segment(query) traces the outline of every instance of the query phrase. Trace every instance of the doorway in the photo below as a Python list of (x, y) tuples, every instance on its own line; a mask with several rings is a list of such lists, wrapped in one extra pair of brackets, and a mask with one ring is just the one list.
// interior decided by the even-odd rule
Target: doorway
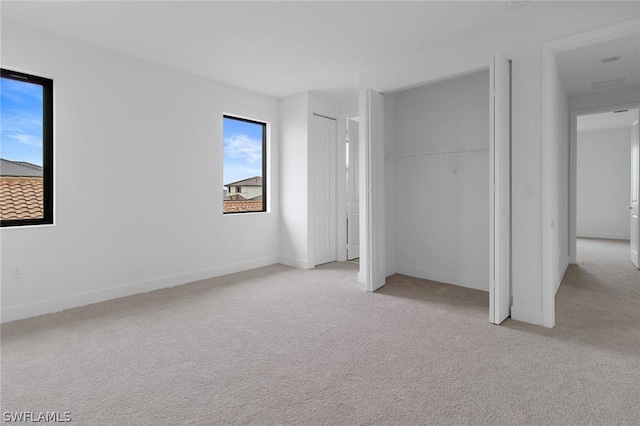
[(570, 36), (544, 44), (542, 51), (542, 152), (542, 214), (542, 325), (553, 328), (555, 324), (555, 297), (568, 265), (576, 262), (576, 221), (576, 180), (574, 174), (576, 167), (576, 122), (578, 113), (590, 113), (610, 111), (617, 105), (634, 107), (640, 98), (640, 74), (638, 67), (640, 60), (640, 31), (635, 20), (629, 20), (617, 24)]
[(638, 245), (637, 212), (633, 210), (634, 199), (637, 207), (638, 177), (638, 163), (637, 132), (639, 109), (626, 105), (610, 108), (578, 112), (574, 113), (576, 126), (572, 128), (572, 158), (571, 180), (576, 183), (570, 186), (573, 190), (571, 195), (573, 208), (570, 214), (571, 228), (575, 230), (575, 237), (571, 237), (569, 246), (575, 263), (579, 263), (584, 253), (580, 252), (581, 247), (590, 247), (599, 240), (617, 240), (627, 245), (624, 261), (633, 263), (637, 269)]
[[(383, 96), (371, 90), (367, 91), (365, 112), (371, 111), (359, 128), (365, 129), (365, 144), (367, 164), (367, 204), (368, 235), (367, 270), (381, 266), (375, 264), (375, 253), (382, 251), (378, 258), (388, 260), (382, 267), (387, 276), (396, 273), (472, 288), (489, 292), (490, 322), (498, 324), (510, 315), (511, 302), (510, 287), (510, 124), (510, 61), (496, 56), (488, 69), (475, 70), (423, 85), (387, 92)], [(372, 271), (367, 277), (370, 292), (385, 284)], [(368, 185), (380, 175), (384, 176), (383, 185)], [(380, 227), (382, 222), (382, 238), (373, 235)], [(396, 248), (389, 253), (388, 246)]]
[(337, 215), (337, 260), (359, 263), (360, 251), (360, 204), (359, 153), (359, 111), (352, 111), (347, 113), (343, 113), (338, 116), (338, 138), (337, 199), (338, 210)]

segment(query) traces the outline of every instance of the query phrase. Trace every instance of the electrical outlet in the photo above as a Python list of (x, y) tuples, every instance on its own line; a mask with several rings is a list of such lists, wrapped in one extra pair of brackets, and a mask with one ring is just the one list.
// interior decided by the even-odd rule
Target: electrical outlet
[(15, 266), (13, 270), (13, 278), (15, 279), (19, 279), (23, 277), (24, 271), (22, 266), (20, 264), (19, 266)]
[(536, 186), (529, 184), (530, 185), (526, 185), (526, 198), (535, 198), (536, 196)]

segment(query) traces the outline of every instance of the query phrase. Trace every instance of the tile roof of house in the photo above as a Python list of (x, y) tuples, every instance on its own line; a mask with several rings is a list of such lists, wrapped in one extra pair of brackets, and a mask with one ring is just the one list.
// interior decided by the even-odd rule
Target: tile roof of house
[(0, 176), (0, 220), (17, 219), (42, 218), (44, 213), (43, 210), (43, 179), (40, 177), (22, 177)]
[(229, 187), (230, 186), (262, 186), (263, 179), (259, 176), (249, 178), (227, 184), (225, 186)]
[(26, 162), (13, 161), (4, 159), (0, 159), (0, 176), (11, 176), (34, 177), (43, 177), (43, 168), (40, 166)]
[(223, 201), (223, 212), (227, 213), (236, 212), (242, 212), (261, 211), (263, 206), (261, 201), (255, 201), (246, 200), (242, 201)]

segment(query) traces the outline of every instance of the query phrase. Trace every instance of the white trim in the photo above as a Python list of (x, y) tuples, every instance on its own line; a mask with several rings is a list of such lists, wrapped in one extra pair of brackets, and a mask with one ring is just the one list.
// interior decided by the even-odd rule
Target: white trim
[(75, 294), (70, 296), (10, 307), (2, 309), (0, 314), (2, 322), (7, 322), (56, 312), (128, 296), (181, 285), (198, 281), (278, 263), (278, 256), (272, 256), (213, 268), (199, 271), (165, 277), (146, 281), (142, 281), (104, 289)]
[(556, 171), (553, 143), (555, 137), (552, 124), (554, 121), (552, 103), (553, 95), (551, 81), (557, 67), (555, 60), (555, 50), (551, 47), (555, 42), (543, 44), (542, 52), (541, 99), (541, 199), (541, 222), (542, 242), (541, 246), (542, 278), (541, 288), (542, 292), (542, 325), (552, 329), (555, 325), (555, 275), (552, 270), (553, 261), (552, 257), (555, 252), (553, 245), (554, 217), (553, 210), (557, 208), (555, 197), (554, 182), (557, 177), (553, 173), (549, 173), (550, 170)]
[(543, 170), (555, 170), (554, 166), (557, 159), (552, 148), (553, 134), (553, 109), (551, 104), (553, 97), (552, 88), (550, 83), (555, 70), (555, 55), (560, 52), (605, 41), (624, 37), (637, 31), (640, 27), (640, 17), (615, 24), (589, 31), (576, 34), (543, 44), (541, 55), (541, 134), (542, 214), (542, 301), (542, 325), (550, 328), (555, 326), (555, 274), (552, 270), (553, 261), (550, 257), (555, 253), (553, 239), (553, 232), (556, 228), (551, 224), (558, 207), (554, 195), (554, 185), (556, 176), (552, 173), (542, 173)]
[(403, 265), (397, 265), (397, 273), (413, 277), (435, 281), (445, 284), (455, 285), (467, 288), (489, 292), (489, 281), (485, 277), (484, 279), (457, 274), (432, 270), (423, 268), (419, 268)]
[(303, 259), (298, 259), (288, 256), (280, 256), (278, 263), (295, 268), (300, 269), (313, 269), (316, 265), (311, 265), (307, 260)]

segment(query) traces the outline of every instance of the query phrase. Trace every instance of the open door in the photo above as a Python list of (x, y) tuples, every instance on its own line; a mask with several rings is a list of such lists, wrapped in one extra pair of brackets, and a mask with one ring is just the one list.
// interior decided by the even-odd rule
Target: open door
[(369, 89), (366, 94), (366, 113), (364, 127), (365, 132), (364, 141), (364, 162), (359, 164), (365, 168), (364, 176), (366, 192), (360, 196), (365, 199), (366, 214), (361, 219), (361, 231), (366, 232), (366, 255), (362, 256), (365, 264), (365, 279), (367, 291), (374, 291), (381, 287), (385, 284), (385, 261), (384, 192), (385, 188), (384, 167), (383, 98), (381, 94)]
[(636, 268), (640, 268), (639, 255), (639, 243), (640, 237), (639, 214), (640, 184), (640, 125), (637, 118), (632, 127), (631, 154), (631, 202), (629, 207), (630, 211), (630, 257), (632, 262)]
[(511, 219), (510, 183), (511, 179), (510, 167), (511, 135), (511, 90), (510, 86), (511, 72), (511, 62), (497, 55), (493, 59), (490, 70), (490, 221), (490, 323), (499, 324), (510, 316), (511, 298), (511, 249), (510, 245)]
[(358, 156), (359, 138), (359, 123), (353, 119), (347, 119), (348, 126), (347, 131), (347, 191), (347, 260), (352, 260), (360, 257), (360, 233), (359, 231), (360, 221), (359, 172), (359, 160)]

